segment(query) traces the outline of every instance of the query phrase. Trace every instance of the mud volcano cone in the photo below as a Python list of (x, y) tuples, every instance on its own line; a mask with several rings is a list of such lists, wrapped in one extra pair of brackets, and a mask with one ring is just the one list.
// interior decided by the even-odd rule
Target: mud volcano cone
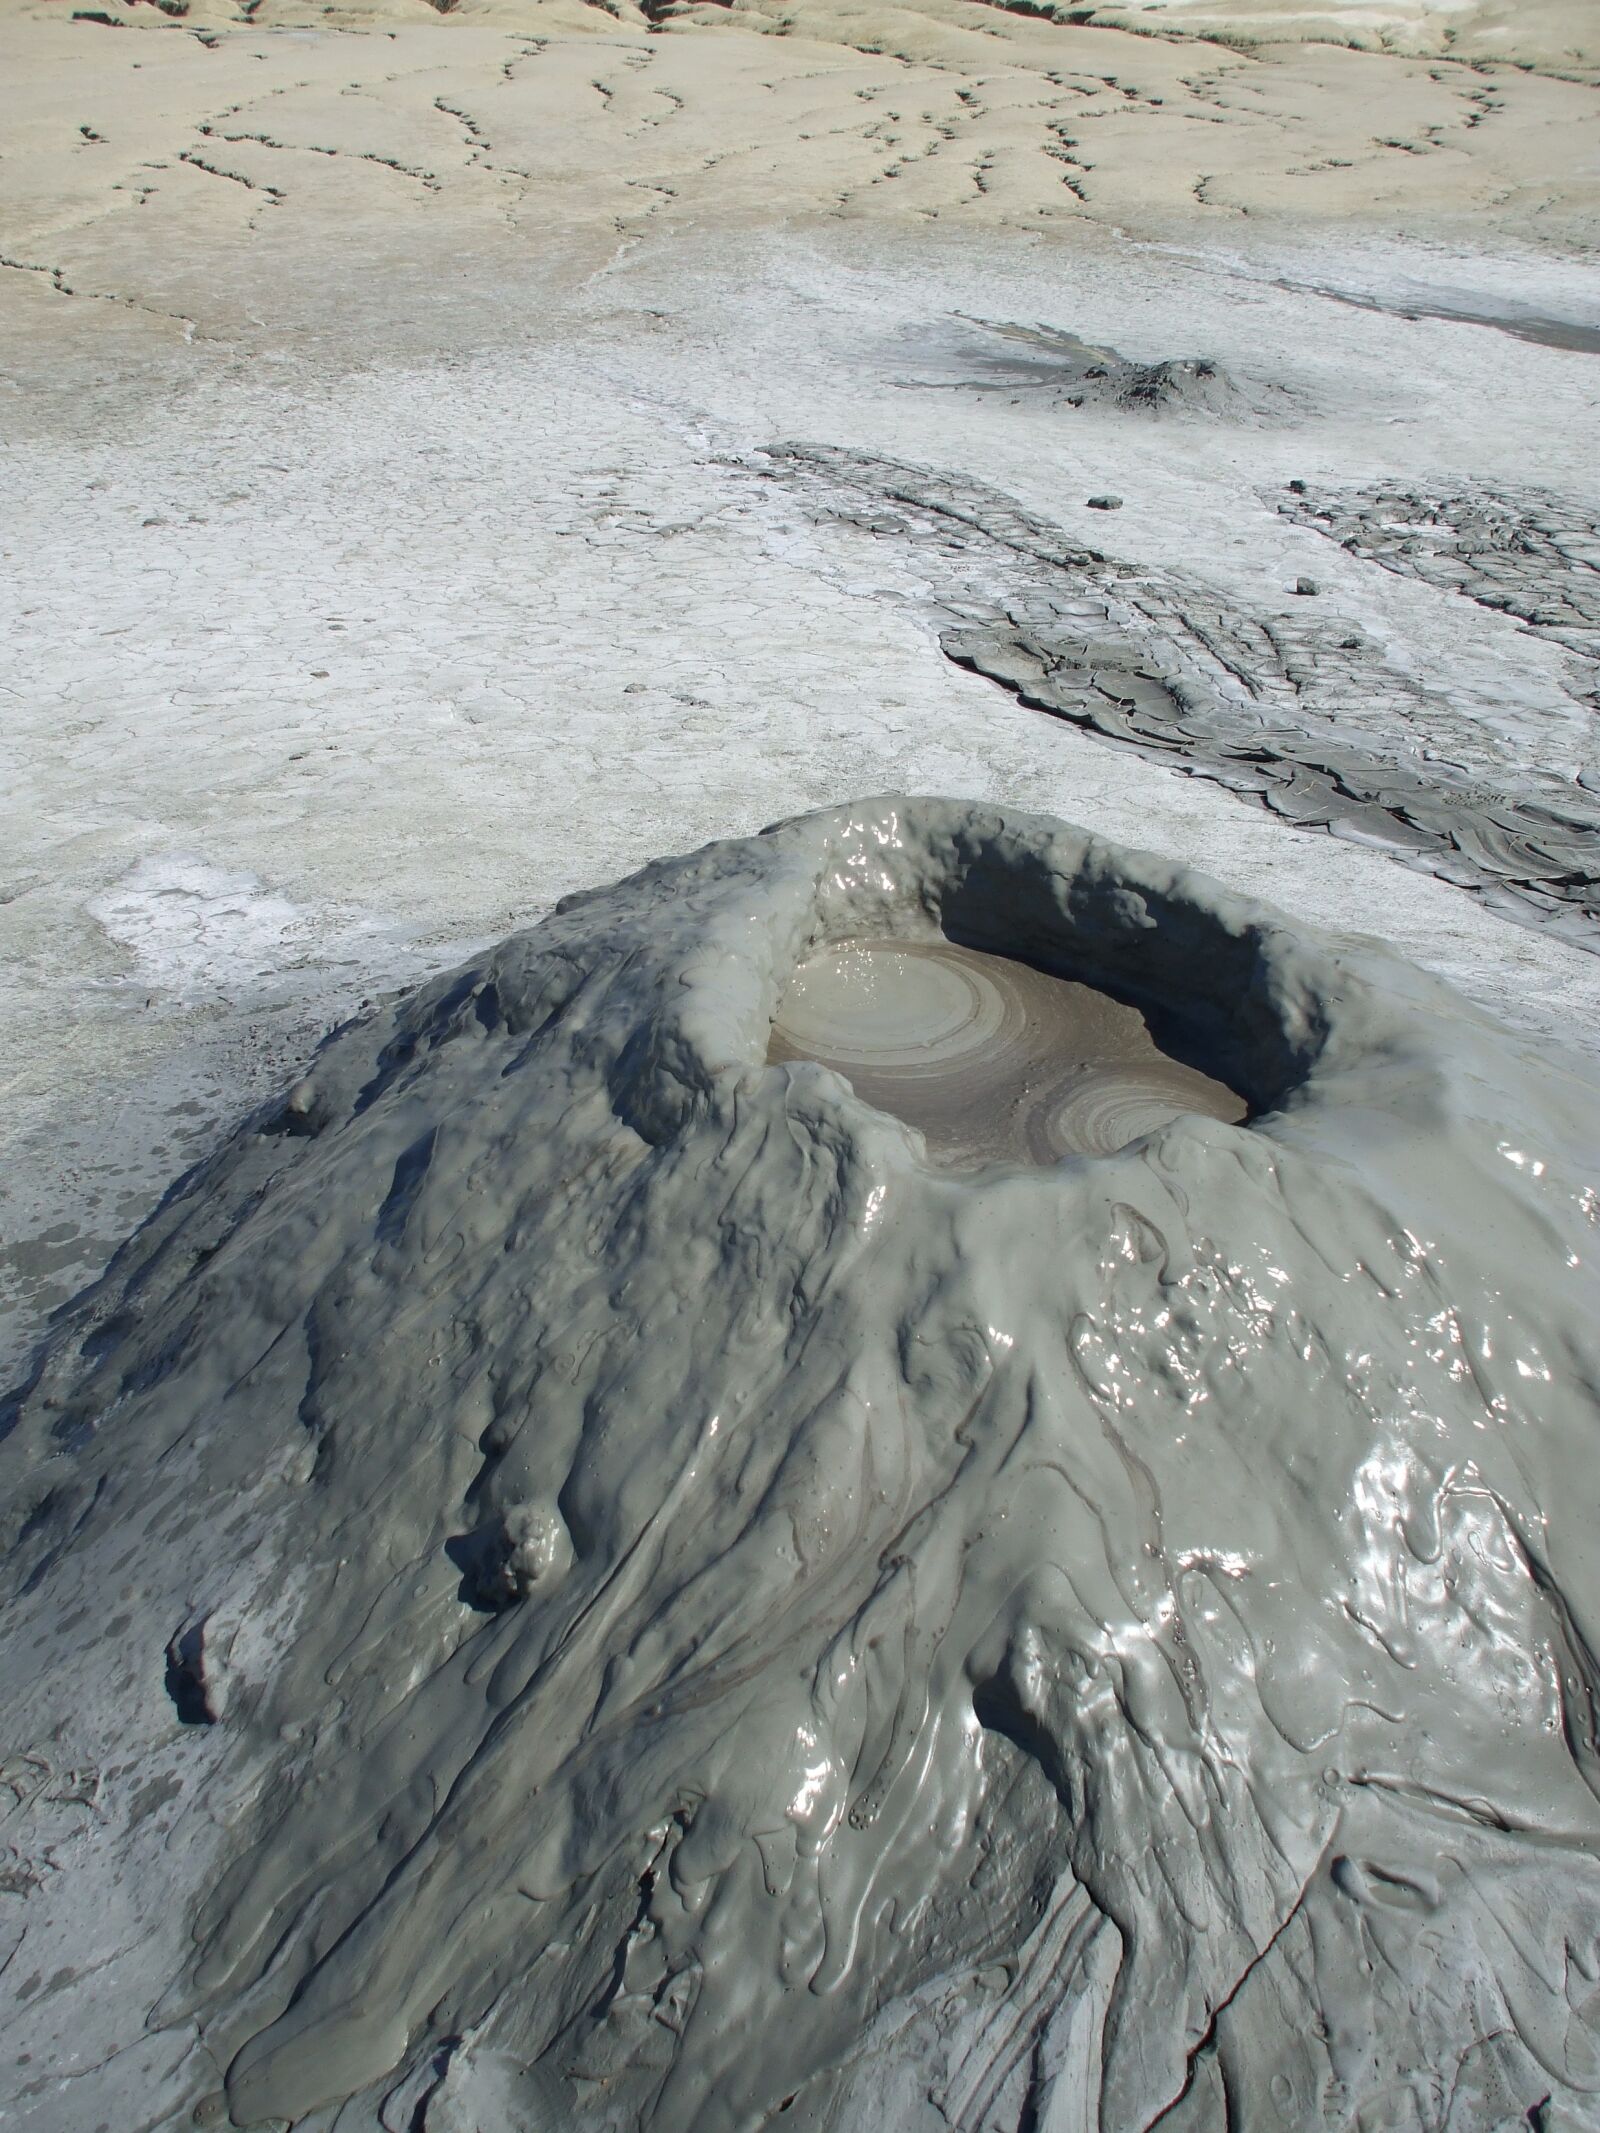
[(1590, 2124), (1598, 2093), (1594, 1622), (1600, 1618), (1596, 1086), (1377, 949), (1328, 942), (1171, 865), (1041, 819), (889, 797), (651, 867), (327, 1041), (306, 1079), (195, 1171), (58, 1330), (8, 1440), (7, 1640), (68, 1680), (89, 1619), (107, 1666), (106, 1712), (158, 1710), (180, 1806), (161, 1869), (186, 1952), (151, 1977), (151, 2038), (179, 2039), (150, 2095), (236, 2124), (453, 2129), (1021, 2128), (1511, 2122), (1549, 2099)]

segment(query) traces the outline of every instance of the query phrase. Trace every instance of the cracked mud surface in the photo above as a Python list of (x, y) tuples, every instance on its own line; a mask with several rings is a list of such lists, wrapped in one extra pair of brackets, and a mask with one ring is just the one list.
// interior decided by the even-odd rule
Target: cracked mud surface
[[(1453, 717), (1446, 693), (1397, 674), (1362, 636), (1311, 616), (1286, 623), (1228, 611), (1195, 576), (1138, 571), (1062, 542), (1058, 530), (1018, 510), (1008, 498), (915, 468), (827, 451), (797, 449), (767, 455), (776, 475), (813, 483), (831, 511), (880, 500), (889, 512), (866, 521), (881, 539), (918, 537), (931, 549), (940, 528), (958, 534), (937, 565), (943, 602), (963, 615), (940, 639), (947, 655), (1015, 692), (1022, 701), (1156, 757), (1169, 756), (1296, 823), (1364, 842), (1470, 890), (1494, 908), (1600, 953), (1600, 757), (1590, 753), (1577, 777), (1542, 776), (1517, 764), (1514, 751), (1488, 755), (1482, 732)], [(1279, 507), (1337, 536), (1350, 551), (1528, 617), (1565, 647), (1593, 652), (1586, 603), (1594, 604), (1593, 525), (1530, 539), (1539, 520), (1524, 513), (1508, 525), (1468, 502), (1435, 510), (1443, 556), (1424, 527), (1403, 538), (1375, 530), (1400, 500), (1377, 504), (1368, 516), (1318, 508), (1309, 497)], [(1004, 606), (986, 614), (981, 602), (1009, 577)], [(1452, 747), (1478, 759), (1451, 762)]]
[(1600, 515), (1555, 496), (1474, 491), (1460, 496), (1427, 495), (1394, 483), (1369, 490), (1313, 489), (1302, 482), (1277, 503), (1281, 514), (1326, 536), (1351, 553), (1513, 617), (1574, 656), (1575, 692), (1600, 711)]
[[(241, 241), (257, 243), (260, 274), (283, 275), (329, 240), (329, 222), (374, 222), (368, 240), (397, 270), (429, 242), (430, 214), (449, 217), (468, 253), (516, 239), (583, 250), (726, 216), (747, 227), (776, 211), (976, 229), (1081, 227), (1156, 234), (1195, 224), (1230, 238), (1251, 221), (1492, 217), (1501, 232), (1595, 229), (1583, 168), (1594, 93), (1585, 85), (1477, 61), (1384, 58), (1329, 46), (1249, 50), (1049, 22), (956, 1), (897, 11), (875, 34), (847, 9), (809, 8), (803, 34), (754, 35), (702, 10), (656, 24), (620, 0), (616, 17), (573, 0), (520, 0), (503, 19), (434, 20), (421, 4), (329, 13), (280, 1), (248, 12), (198, 1), (180, 22), (115, 1), (132, 37), (34, 5), (15, 11), (27, 35), (8, 129), (17, 146), (6, 184), (5, 270), (35, 280), (49, 299), (122, 305), (169, 329), (258, 343), (266, 321), (226, 259)], [(275, 290), (271, 315), (326, 340), (343, 324), (316, 300), (314, 282)], [(428, 339), (415, 318), (389, 317), (387, 345)], [(43, 315), (32, 322), (47, 337), (68, 325)]]

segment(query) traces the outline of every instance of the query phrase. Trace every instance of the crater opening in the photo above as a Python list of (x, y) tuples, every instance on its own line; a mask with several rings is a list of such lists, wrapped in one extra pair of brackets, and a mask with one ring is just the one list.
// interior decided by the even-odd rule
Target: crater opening
[(1055, 976), (1018, 960), (952, 943), (853, 938), (823, 948), (794, 971), (771, 1029), (767, 1061), (813, 1060), (846, 1076), (861, 1099), (919, 1129), (934, 1162), (963, 1171), (998, 1163), (1049, 1165), (1069, 1156), (1109, 1155), (1187, 1113), (1238, 1124), (1250, 1108), (1238, 1091), (1174, 1055), (1155, 1035), (1143, 1010), (1083, 982)]

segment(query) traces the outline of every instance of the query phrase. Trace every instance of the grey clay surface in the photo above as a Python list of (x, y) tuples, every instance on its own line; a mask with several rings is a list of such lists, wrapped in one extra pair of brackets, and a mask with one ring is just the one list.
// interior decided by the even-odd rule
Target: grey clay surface
[[(1036, 817), (886, 797), (652, 866), (329, 1038), (308, 1076), (192, 1174), (57, 1329), (6, 1442), (5, 1681), (93, 1631), (108, 1721), (168, 1758), (167, 1913), (148, 1924), (147, 2029), (124, 2043), (126, 2122), (404, 2129), (902, 2129), (900, 2133), (1600, 2125), (1600, 1813), (1596, 1799), (1600, 1086), (1376, 946), (1314, 935), (1171, 864)], [(833, 1069), (767, 1053), (793, 973), (865, 939), (927, 956), (1002, 957), (1120, 1002), (1184, 1068), (1237, 1092), (1249, 1121), (1184, 1113), (1112, 1153), (954, 1168)], [(134, 1835), (96, 1839), (109, 1889)], [(29, 2127), (66, 2126), (42, 2077)], [(60, 1992), (92, 2024), (94, 1980)]]

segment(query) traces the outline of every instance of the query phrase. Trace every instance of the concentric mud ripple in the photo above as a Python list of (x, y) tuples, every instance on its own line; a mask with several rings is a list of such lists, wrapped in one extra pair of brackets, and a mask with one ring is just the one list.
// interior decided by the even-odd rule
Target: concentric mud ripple
[(1237, 1123), (1248, 1107), (1231, 1088), (1163, 1052), (1138, 1009), (1082, 983), (1065, 980), (1016, 961), (947, 943), (854, 940), (833, 946), (794, 972), (773, 1028), (768, 1061), (810, 1059), (844, 1073), (862, 1099), (918, 1128), (934, 1160), (959, 1169), (1004, 1161), (1050, 1165), (1066, 1156), (1111, 1154), (1187, 1112)]

